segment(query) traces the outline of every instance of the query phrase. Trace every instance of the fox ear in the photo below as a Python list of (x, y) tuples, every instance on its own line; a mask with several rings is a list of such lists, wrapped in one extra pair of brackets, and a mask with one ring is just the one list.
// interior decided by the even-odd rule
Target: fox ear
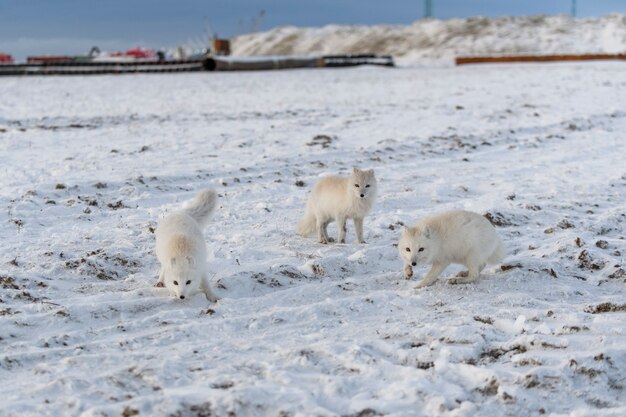
[(194, 266), (195, 264), (195, 259), (189, 256), (187, 257), (186, 258), (186, 259), (188, 263), (190, 266)]
[(370, 169), (365, 172), (369, 175), (374, 175), (374, 170), (372, 169)]
[(353, 174), (358, 174), (356, 173), (360, 172), (358, 168), (354, 167), (353, 166), (352, 171)]
[(176, 264), (176, 258), (172, 257), (170, 260), (170, 262), (171, 266), (175, 266)]
[(407, 233), (405, 234), (415, 237), (418, 231), (416, 227), (404, 226), (403, 227), (403, 233)]

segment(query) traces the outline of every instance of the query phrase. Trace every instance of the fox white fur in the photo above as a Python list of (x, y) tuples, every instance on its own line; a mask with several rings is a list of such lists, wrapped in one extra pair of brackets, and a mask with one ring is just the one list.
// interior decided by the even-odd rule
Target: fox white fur
[(345, 243), (347, 219), (353, 219), (358, 243), (365, 243), (363, 236), (363, 220), (372, 208), (376, 198), (377, 182), (373, 170), (360, 170), (354, 167), (349, 177), (329, 176), (322, 179), (316, 183), (308, 198), (305, 214), (298, 226), (298, 233), (304, 237), (316, 231), (320, 243), (326, 244), (332, 241), (327, 232), (327, 225), (335, 220), (339, 231), (338, 236), (338, 242)]
[(399, 253), (404, 262), (404, 275), (406, 279), (412, 278), (413, 272), (412, 267), (420, 263), (432, 264), (432, 268), (415, 288), (424, 287), (433, 284), (446, 267), (452, 263), (462, 264), (468, 268), (467, 276), (452, 278), (448, 282), (453, 284), (473, 282), (478, 279), (480, 273), (486, 265), (499, 263), (505, 255), (505, 250), (502, 242), (491, 223), (483, 216), (469, 211), (453, 210), (428, 217), (420, 221), (414, 227), (404, 227), (398, 246)]
[(206, 190), (199, 193), (187, 207), (169, 214), (159, 222), (156, 232), (156, 253), (160, 266), (159, 278), (156, 287), (165, 287), (180, 300), (200, 291), (204, 292), (208, 300), (214, 302), (219, 299), (210, 290), (206, 266), (206, 246), (203, 234), (203, 229), (211, 216), (216, 205), (217, 196), (213, 190)]

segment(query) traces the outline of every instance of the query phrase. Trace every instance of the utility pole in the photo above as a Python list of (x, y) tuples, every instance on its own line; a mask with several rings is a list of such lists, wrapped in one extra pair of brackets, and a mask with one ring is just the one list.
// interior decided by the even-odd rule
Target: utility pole
[(577, 11), (577, 2), (576, 0), (572, 0), (572, 6), (571, 13), (573, 17), (576, 17)]
[(432, 12), (433, 8), (432, 7), (432, 0), (424, 0), (424, 18), (428, 18), (432, 17)]

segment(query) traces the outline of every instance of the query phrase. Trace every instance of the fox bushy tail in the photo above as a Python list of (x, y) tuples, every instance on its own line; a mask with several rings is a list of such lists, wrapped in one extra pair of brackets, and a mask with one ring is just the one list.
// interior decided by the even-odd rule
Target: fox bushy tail
[(316, 219), (309, 208), (308, 203), (305, 212), (304, 217), (299, 221), (297, 231), (299, 235), (303, 236), (307, 236), (314, 232), (316, 228)]
[(202, 191), (192, 200), (188, 206), (182, 209), (202, 227), (204, 227), (208, 222), (215, 208), (217, 200), (217, 195), (212, 189), (208, 189)]

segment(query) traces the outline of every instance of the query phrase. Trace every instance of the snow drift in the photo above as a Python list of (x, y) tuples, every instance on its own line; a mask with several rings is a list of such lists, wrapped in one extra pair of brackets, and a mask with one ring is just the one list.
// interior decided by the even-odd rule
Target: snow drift
[(403, 64), (414, 64), (425, 60), (450, 61), (455, 55), (498, 54), (513, 54), (526, 53), (539, 54), (562, 53), (614, 53), (626, 51), (626, 14), (612, 14), (605, 17), (577, 19), (562, 15), (554, 16), (501, 17), (495, 18), (478, 17), (445, 20), (431, 19), (419, 20), (410, 25), (343, 26), (339, 25), (329, 25), (317, 28), (279, 27), (266, 32), (247, 34), (236, 37), (233, 41), (233, 55), (290, 55), (360, 53), (392, 54)]

